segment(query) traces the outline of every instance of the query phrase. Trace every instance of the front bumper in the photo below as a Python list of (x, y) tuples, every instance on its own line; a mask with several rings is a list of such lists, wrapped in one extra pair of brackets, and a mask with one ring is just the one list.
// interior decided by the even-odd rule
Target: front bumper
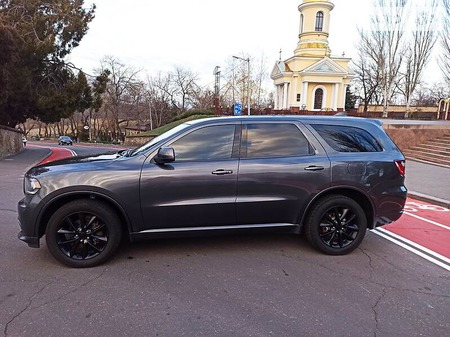
[(18, 220), (20, 228), (20, 232), (18, 234), (18, 238), (22, 241), (26, 242), (29, 247), (38, 248), (40, 247), (39, 238), (40, 240), (39, 233), (37, 226), (37, 220), (39, 212), (39, 208), (32, 202), (31, 198), (25, 198), (19, 201), (18, 206)]
[(21, 230), (18, 234), (18, 238), (23, 241), (27, 243), (29, 247), (35, 248), (39, 248), (40, 246), (39, 238), (37, 237), (32, 237), (24, 235), (22, 231)]

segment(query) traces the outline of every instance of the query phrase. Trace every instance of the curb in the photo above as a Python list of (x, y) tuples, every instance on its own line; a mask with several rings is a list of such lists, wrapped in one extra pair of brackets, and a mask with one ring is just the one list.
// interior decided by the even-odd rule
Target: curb
[(414, 199), (427, 202), (443, 207), (450, 209), (450, 201), (431, 196), (418, 192), (412, 191), (408, 191), (408, 197), (410, 197)]

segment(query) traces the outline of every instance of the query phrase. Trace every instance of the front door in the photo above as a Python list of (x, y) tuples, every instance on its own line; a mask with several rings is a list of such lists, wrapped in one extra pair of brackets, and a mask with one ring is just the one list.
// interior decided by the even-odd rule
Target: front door
[(228, 124), (222, 125), (199, 127), (164, 145), (173, 147), (175, 152), (175, 161), (169, 164), (159, 165), (155, 163), (149, 158), (143, 166), (140, 186), (142, 215), (145, 226), (144, 230), (159, 228), (163, 229), (193, 227), (203, 227), (232, 225), (236, 224), (236, 213), (235, 206), (238, 170), (238, 159), (240, 124)]

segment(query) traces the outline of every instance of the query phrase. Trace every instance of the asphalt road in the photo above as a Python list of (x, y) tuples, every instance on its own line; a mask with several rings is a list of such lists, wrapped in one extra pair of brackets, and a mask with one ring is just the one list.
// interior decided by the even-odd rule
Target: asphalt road
[[(368, 234), (359, 249), (347, 256), (332, 257), (321, 254), (311, 248), (302, 237), (283, 235), (263, 235), (161, 240), (135, 244), (124, 243), (116, 257), (105, 265), (89, 269), (71, 269), (58, 264), (47, 252), (44, 240), (41, 249), (32, 249), (17, 239), (18, 227), (16, 205), (22, 194), (22, 177), (27, 168), (41, 159), (48, 151), (44, 148), (28, 148), (20, 154), (0, 161), (0, 327), (4, 336), (196, 336), (372, 336), (446, 336), (450, 330), (450, 272), (372, 233)], [(78, 153), (81, 147), (70, 147)]]

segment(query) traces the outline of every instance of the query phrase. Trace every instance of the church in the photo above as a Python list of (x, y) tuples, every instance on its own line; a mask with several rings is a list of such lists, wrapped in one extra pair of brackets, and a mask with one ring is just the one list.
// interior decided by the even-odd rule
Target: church
[(355, 75), (349, 68), (350, 58), (332, 56), (328, 41), (330, 25), (330, 13), (335, 6), (330, 0), (304, 0), (298, 7), (300, 13), (298, 42), (293, 56), (283, 61), (278, 59), (272, 71), (271, 78), (275, 83), (274, 110), (287, 110), (293, 113), (301, 111), (345, 111), (346, 90)]

